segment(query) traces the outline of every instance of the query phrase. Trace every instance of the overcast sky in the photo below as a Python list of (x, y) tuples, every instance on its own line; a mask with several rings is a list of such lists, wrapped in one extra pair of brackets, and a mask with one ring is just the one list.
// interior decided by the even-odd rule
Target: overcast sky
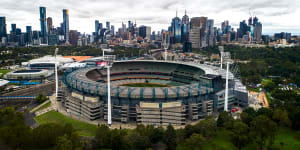
[(0, 0), (0, 16), (6, 16), (6, 20), (8, 31), (10, 31), (10, 23), (16, 23), (18, 27), (25, 31), (25, 25), (31, 25), (34, 30), (40, 30), (39, 15), (39, 6), (43, 6), (47, 7), (47, 17), (52, 17), (55, 28), (62, 22), (62, 9), (69, 9), (70, 15), (70, 29), (82, 32), (90, 33), (94, 31), (94, 22), (96, 19), (103, 23), (109, 21), (118, 28), (121, 26), (122, 21), (127, 24), (128, 20), (136, 21), (138, 25), (146, 25), (151, 26), (153, 30), (167, 29), (170, 24), (171, 20), (176, 14), (176, 9), (180, 18), (184, 15), (185, 8), (189, 17), (195, 17), (204, 16), (215, 20), (215, 26), (219, 27), (221, 22), (225, 20), (229, 20), (230, 24), (236, 28), (240, 21), (249, 19), (249, 10), (258, 17), (263, 26), (263, 33), (267, 34), (284, 31), (300, 35), (300, 0), (147, 0), (61, 0)]

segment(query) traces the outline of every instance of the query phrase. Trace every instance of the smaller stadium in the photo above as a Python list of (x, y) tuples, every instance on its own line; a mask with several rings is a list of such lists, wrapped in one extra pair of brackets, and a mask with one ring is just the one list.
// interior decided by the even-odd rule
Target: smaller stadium
[(9, 80), (19, 80), (21, 78), (23, 80), (34, 80), (38, 79), (45, 78), (51, 75), (51, 74), (48, 70), (36, 69), (31, 69), (33, 70), (29, 69), (31, 70), (19, 70), (10, 72), (5, 75), (5, 78)]

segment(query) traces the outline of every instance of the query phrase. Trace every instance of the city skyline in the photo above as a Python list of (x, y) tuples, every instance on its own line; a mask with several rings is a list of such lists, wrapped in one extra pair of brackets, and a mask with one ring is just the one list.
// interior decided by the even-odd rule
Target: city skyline
[[(192, 3), (188, 0), (183, 2), (174, 0), (168, 2), (163, 0), (158, 4), (153, 5), (153, 2), (148, 2), (140, 4), (139, 1), (126, 1), (119, 2), (115, 1), (109, 2), (104, 2), (84, 1), (85, 2), (76, 1), (68, 4), (68, 0), (56, 1), (51, 3), (47, 1), (39, 1), (37, 2), (28, 0), (19, 2), (1, 1), (0, 4), (0, 16), (6, 16), (7, 31), (11, 31), (10, 24), (14, 23), (25, 32), (26, 26), (32, 26), (32, 30), (40, 30), (39, 13), (39, 7), (43, 6), (47, 8), (47, 17), (52, 17), (54, 26), (59, 26), (63, 19), (63, 17), (61, 13), (62, 9), (69, 9), (70, 13), (70, 30), (77, 30), (82, 33), (84, 32), (90, 34), (94, 31), (94, 21), (98, 20), (104, 24), (107, 20), (108, 21), (117, 28), (121, 27), (122, 22), (126, 23), (129, 19), (134, 22), (136, 19), (138, 26), (142, 25), (151, 26), (153, 30), (158, 31), (162, 29), (167, 29), (177, 10), (180, 17), (184, 15), (184, 10), (187, 9), (187, 15), (191, 18), (193, 17), (204, 16), (215, 20), (215, 26), (219, 27), (224, 20), (229, 20), (229, 23), (236, 29), (240, 21), (245, 20), (250, 16), (249, 9), (253, 16), (257, 15), (261, 21), (263, 26), (263, 34), (271, 34), (277, 32), (290, 32), (293, 34), (300, 34), (300, 21), (294, 20), (297, 16), (297, 12), (300, 13), (299, 4), (294, 2), (293, 3), (277, 1), (273, 1), (270, 3), (267, 1), (251, 1), (251, 4), (244, 2), (239, 2), (235, 0), (231, 0), (230, 2), (223, 2), (215, 0), (212, 2), (206, 2), (199, 0)], [(16, 6), (12, 7), (16, 2), (23, 8), (19, 8)], [(197, 6), (201, 6), (200, 10)], [(15, 13), (9, 13), (13, 11)]]

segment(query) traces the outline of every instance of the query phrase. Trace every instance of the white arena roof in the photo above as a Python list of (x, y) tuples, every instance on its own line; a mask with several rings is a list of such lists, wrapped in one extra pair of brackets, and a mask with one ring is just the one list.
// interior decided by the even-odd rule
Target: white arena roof
[(59, 55), (55, 57), (50, 55), (46, 55), (48, 56), (40, 57), (42, 58), (33, 59), (29, 61), (29, 64), (40, 63), (55, 63), (55, 62), (59, 64), (60, 65), (62, 65), (66, 63), (71, 63), (75, 61), (71, 58), (64, 58), (63, 56)]

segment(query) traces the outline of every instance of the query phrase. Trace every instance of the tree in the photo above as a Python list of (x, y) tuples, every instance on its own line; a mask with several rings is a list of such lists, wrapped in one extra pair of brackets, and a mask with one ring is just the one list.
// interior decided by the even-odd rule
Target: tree
[(273, 91), (276, 87), (276, 84), (274, 82), (270, 81), (268, 82), (264, 85), (264, 89), (269, 92)]
[(72, 141), (68, 139), (68, 136), (66, 135), (62, 136), (61, 136), (57, 138), (56, 149), (59, 150), (72, 150)]
[(38, 94), (36, 97), (36, 101), (40, 104), (46, 101), (47, 99), (47, 97), (41, 94)]
[(287, 111), (279, 108), (278, 108), (274, 110), (273, 119), (277, 122), (280, 124), (278, 125), (290, 127), (291, 126), (291, 122), (289, 118), (288, 113)]
[(217, 122), (217, 126), (220, 127), (231, 128), (232, 126), (233, 118), (230, 113), (229, 113), (225, 111), (223, 112), (221, 112), (218, 117)]
[(63, 126), (62, 126), (59, 124), (51, 123), (47, 123), (49, 124), (43, 124), (33, 130), (33, 140), (35, 141), (35, 145), (41, 148), (47, 148), (55, 145), (56, 143), (57, 138), (64, 135)]
[(276, 130), (277, 125), (276, 124), (276, 123), (267, 117), (263, 115), (261, 115), (257, 117), (250, 123), (250, 133), (251, 139), (252, 137), (254, 141), (259, 144), (261, 150), (264, 146), (267, 139), (270, 138), (271, 138), (271, 145), (274, 138)]
[(176, 141), (176, 133), (172, 125), (168, 125), (167, 130), (166, 129), (165, 134), (164, 141), (168, 148), (168, 150), (172, 150), (176, 149), (177, 144)]
[(207, 141), (206, 140), (201, 134), (193, 134), (190, 138), (186, 139), (185, 144), (186, 147), (191, 150), (202, 150), (202, 148), (203, 144)]
[(96, 139), (98, 147), (101, 148), (110, 148), (111, 146), (111, 133), (109, 129), (106, 125), (101, 125), (98, 129), (96, 135), (95, 139)]
[(195, 125), (195, 129), (196, 133), (200, 134), (207, 138), (213, 137), (216, 134), (216, 130), (217, 126), (215, 119), (211, 117), (208, 117), (206, 118)]
[(240, 150), (246, 145), (247, 145), (248, 141), (248, 135), (249, 131), (248, 133), (249, 128), (246, 124), (241, 121), (234, 121), (231, 137), (233, 142), (238, 148)]

